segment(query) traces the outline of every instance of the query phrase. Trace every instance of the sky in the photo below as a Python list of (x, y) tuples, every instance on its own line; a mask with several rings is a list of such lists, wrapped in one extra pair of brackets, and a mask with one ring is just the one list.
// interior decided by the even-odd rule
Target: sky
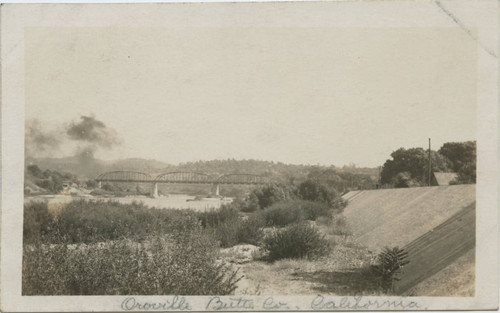
[(97, 147), (95, 157), (108, 160), (134, 157), (154, 159), (170, 163), (218, 159), (255, 159), (298, 164), (379, 166), (398, 148), (427, 147), (429, 137), (436, 151), (444, 142), (476, 140), (476, 43), (460, 28), (234, 28), (68, 28), (27, 28), (25, 34), (25, 109), (27, 122), (37, 119), (46, 132), (60, 136), (61, 145), (49, 152), (39, 152), (44, 156), (65, 156), (75, 154), (79, 144), (65, 135), (69, 127), (82, 120), (82, 116), (90, 116), (102, 123), (117, 136), (116, 144)]

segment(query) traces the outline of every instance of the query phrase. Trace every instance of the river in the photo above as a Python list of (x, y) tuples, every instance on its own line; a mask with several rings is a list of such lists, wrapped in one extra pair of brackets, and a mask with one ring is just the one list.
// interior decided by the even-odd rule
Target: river
[(24, 200), (26, 203), (32, 201), (47, 201), (50, 203), (66, 203), (75, 200), (84, 199), (90, 201), (97, 201), (101, 200), (106, 201), (110, 200), (128, 204), (134, 202), (141, 202), (148, 206), (163, 209), (171, 208), (174, 209), (192, 209), (198, 211), (205, 211), (218, 208), (223, 204), (230, 203), (233, 198), (225, 198), (221, 199), (217, 198), (205, 198), (197, 199), (193, 196), (178, 194), (171, 195), (154, 198), (143, 196), (110, 197), (88, 196), (51, 195), (33, 196), (26, 196)]

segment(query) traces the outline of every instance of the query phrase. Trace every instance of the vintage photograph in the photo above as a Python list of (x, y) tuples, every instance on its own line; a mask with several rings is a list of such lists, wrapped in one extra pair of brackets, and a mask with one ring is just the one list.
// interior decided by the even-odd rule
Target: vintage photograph
[(148, 294), (154, 295), (299, 294), (402, 294), (420, 296), (474, 296), (476, 144), (475, 140), (476, 44), (460, 29), (396, 29), (384, 31), (319, 29), (43, 29), (26, 30), (26, 107), (23, 254), (23, 295), (107, 295)]
[[(183, 296), (213, 296), (203, 305), (206, 310), (239, 309), (263, 309), (248, 305), (253, 296), (311, 296), (310, 307), (293, 307), (269, 297), (264, 302), (264, 309), (283, 310), (309, 309), (332, 310), (342, 308), (342, 302), (328, 301), (328, 297), (396, 297), (406, 300), (387, 309), (426, 309), (411, 298), (432, 297), (476, 298), (477, 292), (476, 212), (484, 209), (476, 205), (478, 148), (478, 54), (498, 53), (479, 42), (477, 29), (462, 27), (344, 27), (257, 25), (204, 25), (187, 21), (168, 27), (111, 24), (104, 26), (30, 26), (23, 28), (24, 125), (22, 179), (22, 241), (21, 296), (129, 296), (118, 303), (124, 311), (159, 309), (134, 296), (175, 296), (166, 309), (191, 310)], [(444, 21), (455, 23), (444, 4), (437, 10)], [(374, 309), (370, 305), (355, 307), (349, 304), (348, 309)], [(269, 3), (274, 8), (285, 9), (287, 4)], [(84, 7), (74, 6), (71, 12), (84, 12)]]

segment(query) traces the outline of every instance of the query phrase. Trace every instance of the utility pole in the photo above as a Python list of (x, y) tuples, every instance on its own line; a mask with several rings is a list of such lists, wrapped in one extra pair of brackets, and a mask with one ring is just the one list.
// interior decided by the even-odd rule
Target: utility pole
[(429, 148), (428, 152), (429, 160), (428, 169), (429, 167), (428, 174), (428, 186), (431, 186), (431, 181), (432, 169), (431, 152), (431, 138), (429, 138)]

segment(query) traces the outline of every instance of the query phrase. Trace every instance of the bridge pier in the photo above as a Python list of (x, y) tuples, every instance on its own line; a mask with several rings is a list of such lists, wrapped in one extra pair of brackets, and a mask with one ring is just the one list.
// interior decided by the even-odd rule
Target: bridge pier
[(156, 182), (154, 182), (151, 189), (151, 197), (156, 198), (160, 197), (159, 196), (158, 191), (158, 183)]
[(212, 195), (217, 196), (219, 196), (220, 195), (219, 184), (216, 183), (212, 185)]
[(101, 174), (95, 178), (99, 188), (103, 187), (102, 182), (109, 183), (151, 183), (150, 196), (153, 197), (159, 197), (158, 188), (158, 183), (185, 184), (203, 184), (211, 186), (211, 195), (216, 197), (220, 196), (220, 184), (237, 185), (259, 185), (268, 183), (269, 179), (268, 177), (250, 174), (239, 173), (222, 175), (218, 177), (202, 173), (190, 172), (174, 172), (162, 173), (153, 178), (150, 174), (133, 171), (114, 171)]

